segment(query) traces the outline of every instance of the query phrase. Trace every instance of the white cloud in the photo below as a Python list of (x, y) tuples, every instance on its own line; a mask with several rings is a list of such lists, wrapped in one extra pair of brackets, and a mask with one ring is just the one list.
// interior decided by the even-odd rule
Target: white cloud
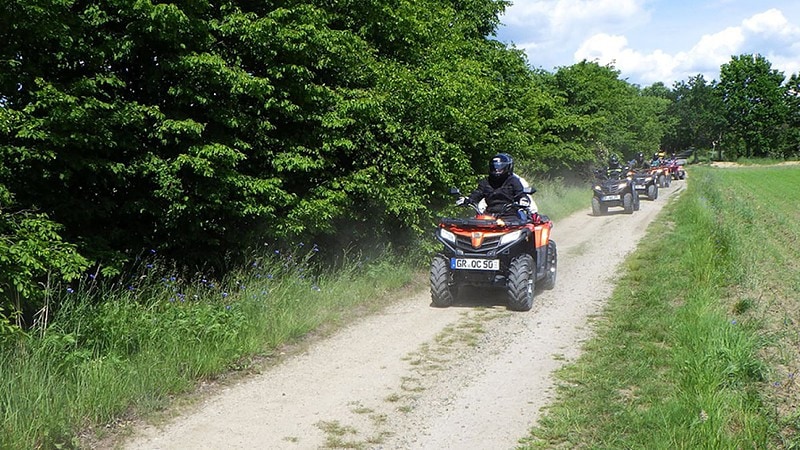
[(612, 65), (621, 72), (621, 77), (625, 78), (627, 74), (638, 74), (638, 78), (648, 83), (668, 79), (674, 71), (679, 63), (678, 59), (659, 50), (646, 54), (638, 52), (630, 48), (626, 37), (618, 35), (610, 35), (601, 33), (593, 36), (586, 40), (574, 54), (574, 60), (579, 61), (583, 60), (594, 61), (602, 65)]
[(743, 21), (742, 25), (745, 30), (757, 35), (775, 35), (788, 37), (797, 36), (798, 32), (798, 27), (791, 25), (780, 10), (774, 8), (761, 13), (757, 14), (750, 18)]

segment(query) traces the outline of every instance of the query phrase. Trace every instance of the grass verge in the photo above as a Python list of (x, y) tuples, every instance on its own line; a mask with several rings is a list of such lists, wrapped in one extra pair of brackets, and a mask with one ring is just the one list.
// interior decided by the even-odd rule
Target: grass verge
[(693, 168), (688, 191), (662, 212), (661, 219), (650, 228), (647, 239), (626, 262), (625, 273), (597, 326), (596, 336), (586, 345), (583, 357), (559, 371), (558, 399), (549, 408), (529, 437), (521, 441), (520, 448), (798, 448), (798, 413), (791, 407), (799, 399), (794, 377), (798, 367), (796, 322), (799, 318), (796, 297), (800, 283), (798, 263), (800, 168), (764, 168), (741, 169)]

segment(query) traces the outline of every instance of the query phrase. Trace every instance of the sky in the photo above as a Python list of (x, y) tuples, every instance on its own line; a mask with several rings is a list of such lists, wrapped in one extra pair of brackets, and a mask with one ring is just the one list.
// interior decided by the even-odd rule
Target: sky
[(512, 4), (500, 18), (501, 23), (495, 38), (526, 52), (530, 66), (553, 72), (559, 67), (572, 65), (583, 60), (595, 61), (602, 65), (611, 65), (620, 72), (620, 78), (643, 87), (662, 82), (671, 88), (676, 81), (684, 81), (701, 73), (707, 81), (718, 80), (720, 66), (729, 62), (734, 55), (762, 54), (774, 68), (783, 72), (787, 79), (792, 74), (800, 72), (800, 0), (512, 0)]

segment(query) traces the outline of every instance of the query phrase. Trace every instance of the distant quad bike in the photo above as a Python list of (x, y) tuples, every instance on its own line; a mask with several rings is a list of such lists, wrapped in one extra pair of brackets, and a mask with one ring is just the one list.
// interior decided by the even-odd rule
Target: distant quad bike
[(629, 170), (625, 170), (610, 174), (601, 171), (596, 171), (597, 181), (593, 186), (592, 213), (595, 216), (607, 215), (609, 207), (622, 207), (627, 214), (631, 214), (635, 211), (639, 210), (640, 205), (639, 196), (634, 187), (634, 184), (631, 178), (625, 176)]
[(686, 172), (684, 168), (685, 160), (677, 159), (671, 159), (667, 160), (666, 164), (669, 168), (673, 180), (684, 180), (686, 177)]
[(658, 193), (659, 187), (654, 176), (647, 170), (635, 170), (628, 173), (634, 184), (634, 188), (639, 196), (644, 195), (650, 200), (656, 200), (658, 197)]
[[(506, 289), (508, 309), (516, 311), (529, 311), (532, 307), (536, 288), (553, 289), (556, 283), (557, 265), (557, 250), (555, 241), (550, 239), (553, 223), (548, 217), (534, 213), (531, 219), (505, 220), (505, 213), (497, 216), (482, 213), (477, 205), (471, 205), (476, 212), (473, 218), (441, 218), (435, 237), (443, 244), (443, 250), (434, 256), (430, 270), (431, 296), (433, 305), (437, 307), (448, 307), (455, 301), (460, 287), (470, 286), (501, 287)], [(521, 205), (513, 204), (506, 208), (515, 212), (523, 209)], [(460, 195), (458, 189), (453, 188), (450, 193)], [(526, 187), (526, 192), (533, 193), (534, 189)]]
[(650, 172), (656, 180), (657, 185), (661, 188), (666, 188), (670, 187), (671, 178), (672, 178), (667, 167), (664, 166), (657, 163), (652, 163), (651, 167)]

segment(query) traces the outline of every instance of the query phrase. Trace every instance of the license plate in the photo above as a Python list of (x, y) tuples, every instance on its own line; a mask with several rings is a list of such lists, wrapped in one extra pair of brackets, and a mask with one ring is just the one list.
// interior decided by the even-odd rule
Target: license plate
[(475, 270), (498, 271), (500, 268), (500, 261), (497, 259), (485, 259), (463, 258), (451, 258), (450, 265), (452, 270)]
[(602, 199), (604, 201), (616, 200), (620, 200), (620, 196), (618, 195), (610, 195), (606, 196), (603, 196)]
[(645, 185), (636, 185), (635, 188), (638, 189), (645, 189)]

